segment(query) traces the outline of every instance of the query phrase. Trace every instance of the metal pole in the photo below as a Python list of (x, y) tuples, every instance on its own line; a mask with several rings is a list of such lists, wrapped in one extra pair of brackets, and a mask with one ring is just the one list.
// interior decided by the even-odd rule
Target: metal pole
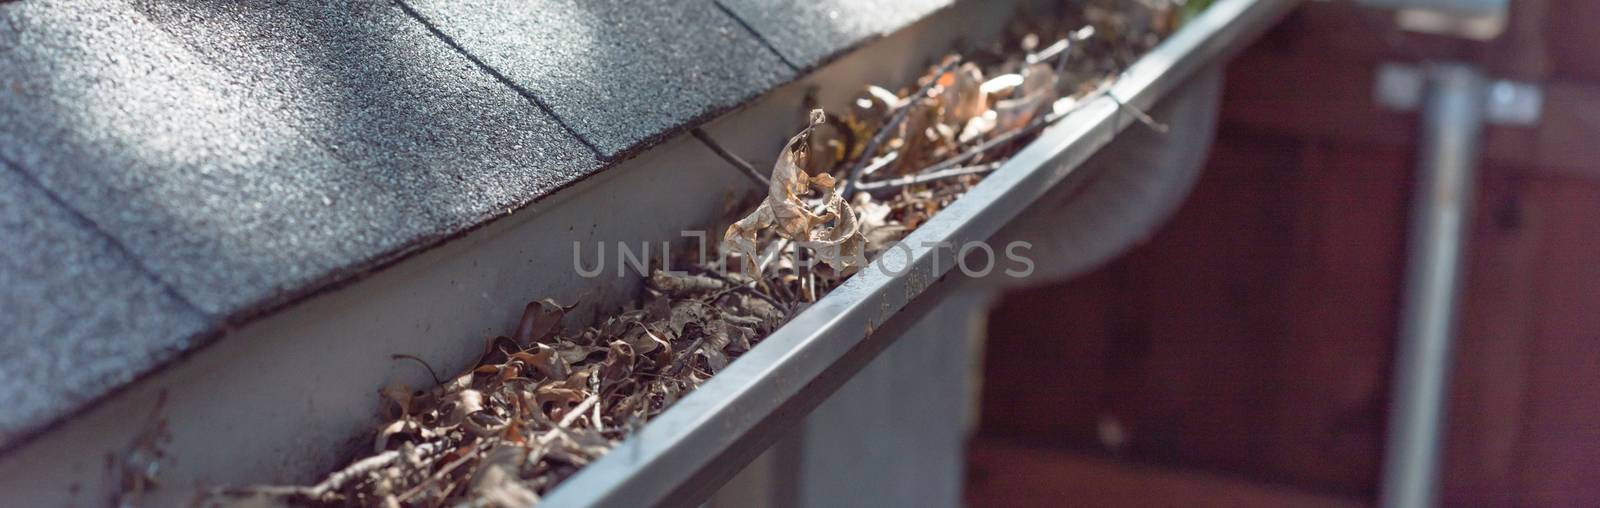
[(1419, 141), (1418, 182), (1413, 209), (1399, 343), (1394, 373), (1394, 386), (1379, 505), (1386, 508), (1421, 508), (1434, 506), (1438, 472), (1440, 436), (1444, 421), (1460, 267), (1473, 192), (1483, 114), (1483, 80), (1474, 67), (1458, 64), (1437, 64), (1430, 66)]

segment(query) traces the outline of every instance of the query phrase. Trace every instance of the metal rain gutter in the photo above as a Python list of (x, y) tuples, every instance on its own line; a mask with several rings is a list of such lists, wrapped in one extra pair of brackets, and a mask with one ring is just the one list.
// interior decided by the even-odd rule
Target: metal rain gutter
[(1097, 97), (1041, 134), (1033, 143), (874, 263), (823, 298), (600, 459), (579, 471), (543, 500), (543, 506), (630, 506), (698, 503), (739, 470), (879, 352), (935, 300), (964, 282), (943, 278), (954, 264), (949, 246), (986, 240), (1058, 184), (1072, 176), (1082, 163), (1137, 119), (1120, 108), (1149, 109), (1203, 68), (1231, 57), (1296, 5), (1294, 0), (1220, 0), (1128, 69), (1106, 96)]

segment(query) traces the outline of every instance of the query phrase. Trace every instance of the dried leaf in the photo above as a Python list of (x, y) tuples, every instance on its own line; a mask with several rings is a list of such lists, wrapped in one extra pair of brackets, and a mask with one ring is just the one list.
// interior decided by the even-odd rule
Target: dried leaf
[(487, 453), (481, 461), (483, 465), (471, 481), (470, 494), (484, 502), (480, 505), (498, 508), (525, 508), (533, 506), (539, 502), (540, 498), (537, 493), (525, 486), (516, 472), (528, 454), (525, 449), (515, 446), (497, 446)]
[(533, 392), (535, 404), (542, 407), (547, 403), (556, 403), (565, 406), (575, 404), (582, 401), (585, 397), (584, 390), (547, 385), (541, 385)]
[(626, 342), (618, 340), (611, 343), (608, 348), (606, 357), (601, 364), (601, 379), (603, 384), (614, 384), (630, 377), (633, 373), (633, 366), (635, 359), (634, 349)]
[(901, 101), (899, 97), (893, 92), (879, 86), (868, 86), (863, 95), (853, 102), (848, 121), (855, 130), (858, 138), (864, 138), (869, 136), (885, 123), (894, 109), (898, 108)]
[(1025, 72), (1023, 81), (1018, 90), (1018, 97), (997, 102), (994, 108), (997, 114), (996, 124), (999, 130), (1011, 130), (1023, 128), (1041, 112), (1052, 106), (1057, 96), (1056, 88), (1057, 77), (1052, 67), (1046, 64), (1040, 63), (1029, 66)]
[(392, 383), (380, 390), (380, 394), (383, 407), (382, 411), (386, 419), (400, 419), (412, 413), (413, 390), (406, 385), (401, 383)]
[(455, 392), (446, 397), (441, 405), (442, 414), (439, 423), (439, 427), (456, 427), (466, 420), (467, 415), (483, 410), (483, 398), (481, 392), (470, 389), (466, 389)]
[[(726, 232), (718, 249), (739, 258), (743, 274), (708, 264), (662, 267), (648, 277), (641, 296), (615, 312), (601, 312), (592, 325), (572, 334), (563, 330), (563, 321), (574, 308), (546, 299), (527, 304), (513, 334), (489, 340), (477, 364), (423, 392), (397, 384), (380, 390), (386, 425), (376, 430), (375, 455), (361, 459), (312, 487), (272, 488), (268, 499), (305, 504), (379, 506), (526, 506), (680, 399), (846, 278), (871, 255), (881, 252), (956, 200), (983, 177), (969, 173), (925, 178), (932, 164), (995, 164), (1009, 157), (1032, 136), (1044, 111), (1072, 109), (1079, 98), (1103, 87), (1170, 22), (1172, 7), (1093, 3), (1052, 25), (1024, 17), (1011, 29), (1012, 39), (996, 48), (1039, 48), (1039, 40), (1073, 41), (1050, 54), (1002, 55), (981, 69), (973, 63), (952, 69), (953, 56), (899, 97), (888, 88), (870, 87), (840, 123), (815, 110), (808, 127), (788, 141), (774, 164), (767, 193), (755, 200), (727, 199)], [(846, 201), (831, 170), (837, 161), (875, 160), (860, 184), (885, 182)], [(918, 174), (910, 184), (879, 177), (896, 170)], [(122, 477), (135, 493), (154, 484), (135, 475)], [(875, 139), (873, 153), (848, 140)], [(1121, 11), (1146, 8), (1145, 15)], [(752, 210), (740, 218), (731, 212)]]
[(725, 350), (731, 341), (729, 335), (727, 322), (722, 321), (716, 321), (703, 332), (707, 335), (698, 349), (694, 352), (700, 359), (704, 360), (711, 373), (719, 372), (725, 368), (730, 361)]
[(424, 434), (433, 434), (415, 421), (408, 419), (394, 420), (380, 430), (374, 441), (374, 454), (394, 449), (402, 442), (415, 442), (425, 440)]
[(591, 355), (604, 350), (604, 348), (600, 347), (582, 345), (572, 342), (561, 340), (550, 346), (555, 352), (562, 362), (569, 365), (579, 363), (586, 359)]
[(530, 302), (526, 307), (517, 329), (513, 336), (517, 343), (525, 345), (535, 341), (544, 340), (556, 332), (564, 315), (571, 307), (564, 307), (553, 300), (547, 298), (534, 302)]
[(668, 328), (674, 337), (681, 337), (686, 326), (692, 323), (697, 324), (702, 323), (708, 318), (705, 305), (696, 301), (686, 300), (672, 304), (668, 324)]
[(534, 344), (529, 351), (519, 352), (511, 355), (511, 359), (522, 363), (528, 367), (543, 375), (547, 379), (563, 379), (569, 376), (571, 372), (569, 364), (551, 346), (544, 344)]
[[(799, 170), (796, 161), (804, 159), (804, 147), (801, 143), (810, 132), (810, 128), (790, 140), (774, 168), (769, 195), (754, 212), (729, 227), (724, 237), (724, 249), (741, 255), (745, 273), (756, 273), (755, 261), (758, 257), (756, 245), (759, 233), (770, 227), (781, 237), (817, 251), (818, 258), (834, 267), (865, 266), (863, 248), (865, 243), (860, 234), (855, 214), (838, 194), (832, 176), (825, 173), (812, 177)], [(826, 204), (823, 214), (813, 214), (801, 196), (813, 189), (821, 193)], [(821, 116), (813, 115), (813, 126), (820, 122)]]

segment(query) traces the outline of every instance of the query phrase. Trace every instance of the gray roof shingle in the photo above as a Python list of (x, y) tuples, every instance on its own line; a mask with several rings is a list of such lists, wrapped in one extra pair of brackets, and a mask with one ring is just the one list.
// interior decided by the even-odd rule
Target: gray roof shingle
[[(594, 154), (524, 97), (487, 76), (391, 4), (370, 2), (332, 13), (284, 4), (142, 4), (149, 16), (120, 1), (59, 2), (34, 0), (0, 5), (0, 155), (107, 234), (167, 287), (214, 323), (240, 317), (353, 274), (395, 252), (460, 232), (599, 169)], [(174, 341), (194, 334), (159, 320), (132, 322), (143, 327), (123, 334), (123, 347), (149, 352), (107, 358), (124, 382), (155, 368), (173, 356), (160, 352), (197, 344)], [(12, 390), (83, 393), (84, 397), (58, 397), (57, 405), (0, 422), (0, 443), (64, 414), (119, 385), (58, 379), (59, 387), (4, 384), (0, 395), (13, 396)], [(7, 355), (40, 359), (51, 347), (104, 340), (95, 335), (67, 334), (46, 340), (24, 328), (7, 331)], [(50, 306), (43, 318), (117, 320), (126, 309), (40, 300), (30, 306)], [(360, 48), (361, 38), (382, 40)]]
[(145, 273), (135, 260), (87, 221), (59, 203), (24, 174), (0, 160), (0, 235), (7, 247), (0, 264), (0, 331), (0, 373), (4, 373), (6, 410), (0, 412), (0, 442), (11, 441), (20, 431), (49, 422), (65, 407), (81, 406), (140, 373), (127, 368), (129, 363), (152, 364), (176, 356), (210, 326), (206, 318)]
[(616, 157), (696, 119), (727, 110), (795, 77), (795, 72), (734, 19), (707, 0), (645, 2), (613, 0), (407, 0), (417, 13), (444, 35), (516, 85), (542, 99), (552, 111), (607, 157)]
[(290, 107), (271, 95), (254, 93), (119, 2), (29, 1), (5, 5), (0, 14), (7, 22), (0, 25), (0, 75), (8, 76), (10, 94), (0, 101), (0, 153), (120, 242), (160, 278), (206, 313), (223, 315), (293, 289), (357, 259), (393, 249), (423, 232), (404, 201), (353, 170), (273, 113)]
[(892, 33), (952, 4), (955, 0), (885, 0), (868, 2), (853, 0), (716, 0), (768, 41), (788, 61), (803, 68), (810, 68), (826, 62), (839, 53), (881, 36)]
[(220, 330), (451, 237), (590, 175), (684, 127), (733, 108), (798, 76), (790, 60), (803, 67), (928, 14), (937, 0), (894, 0), (886, 12), (833, 0), (824, 3), (875, 19), (836, 28), (827, 7), (690, 0), (651, 2), (612, 0), (354, 0), (346, 3), (281, 0), (0, 0), (0, 230), (8, 248), (0, 250), (0, 369), (12, 382), (0, 384), (0, 398), (17, 402), (0, 416), (0, 450), (220, 335)]
[(593, 154), (528, 98), (498, 82), (387, 0), (357, 0), (346, 2), (282, 2), (223, 0), (133, 0), (138, 9), (232, 77), (255, 100), (270, 101), (277, 116), (383, 190), (405, 204), (404, 212), (433, 232), (470, 226), (579, 178), (599, 166)]

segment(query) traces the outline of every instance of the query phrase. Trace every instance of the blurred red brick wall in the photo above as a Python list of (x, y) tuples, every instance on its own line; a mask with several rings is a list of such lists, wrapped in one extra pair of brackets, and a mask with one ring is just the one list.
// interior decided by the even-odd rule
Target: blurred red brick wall
[(1070, 283), (1018, 292), (1004, 299), (990, 320), (981, 440), (1105, 454), (1096, 433), (1102, 419), (1113, 418), (1126, 430), (1127, 442), (1114, 454), (1146, 462), (1213, 471), (1367, 500), (1376, 492), (1413, 174), (1415, 115), (1383, 111), (1372, 102), (1372, 76), (1378, 62), (1446, 58), (1476, 62), (1493, 74), (1544, 83), (1547, 101), (1540, 127), (1492, 128), (1486, 133), (1453, 382), (1443, 496), (1450, 506), (1569, 505), (1600, 500), (1600, 284), (1600, 30), (1600, 2), (1572, 0), (1517, 1), (1508, 32), (1496, 41), (1477, 43), (1398, 33), (1380, 13), (1361, 11), (1346, 3), (1308, 3), (1229, 67), (1221, 128), (1203, 180), (1177, 217), (1146, 245), (1102, 270)]

